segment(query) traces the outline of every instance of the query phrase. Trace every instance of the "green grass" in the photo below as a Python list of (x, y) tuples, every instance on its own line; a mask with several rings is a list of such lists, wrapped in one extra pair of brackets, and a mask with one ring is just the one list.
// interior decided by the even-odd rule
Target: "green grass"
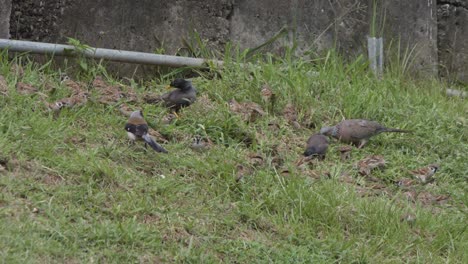
[[(38, 95), (19, 95), (14, 86), (20, 81), (32, 84), (48, 96), (49, 103), (70, 93), (59, 80), (59, 73), (49, 65), (33, 64), (23, 57), (8, 61), (4, 53), (1, 58), (0, 72), (7, 80), (10, 95), (0, 97), (0, 162), (6, 169), (0, 175), (0, 258), (4, 263), (173, 262), (212, 263), (221, 262), (252, 263), (281, 262), (308, 263), (468, 263), (467, 207), (467, 103), (462, 99), (444, 97), (444, 84), (432, 79), (414, 80), (394, 69), (379, 80), (369, 74), (364, 58), (345, 63), (331, 51), (321, 58), (275, 58), (267, 55), (253, 64), (238, 65), (243, 56), (227, 61), (224, 69), (218, 69), (217, 79), (206, 73), (192, 80), (199, 92), (207, 98), (182, 111), (182, 118), (166, 126), (160, 121), (167, 111), (161, 107), (145, 104), (129, 104), (134, 108), (143, 108), (150, 126), (169, 139), (167, 156), (146, 151), (141, 144), (129, 146), (124, 129), (126, 117), (119, 113), (118, 106), (103, 106), (96, 101), (98, 94), (90, 85), (92, 100), (82, 107), (63, 110), (57, 118), (45, 109)], [(306, 138), (325, 125), (333, 125), (344, 118), (368, 118), (391, 127), (416, 130), (412, 135), (384, 134), (376, 137), (362, 150), (353, 149), (351, 160), (341, 162), (338, 151), (339, 143), (332, 143), (326, 159), (304, 172), (294, 165), (302, 154)], [(434, 185), (417, 186), (417, 191), (450, 196), (447, 203), (425, 204), (421, 201), (408, 201), (392, 181), (409, 176), (408, 171), (435, 162), (442, 164)], [(278, 96), (275, 108), (253, 123), (246, 123), (229, 111), (227, 100), (254, 101), (267, 108), (260, 95), (260, 88), (267, 83)], [(384, 186), (380, 195), (369, 195), (372, 189), (353, 167), (355, 161), (372, 154), (383, 155), (388, 163), (386, 169), (374, 173)], [(140, 96), (149, 91), (161, 94), (168, 78), (131, 83)], [(209, 151), (200, 154), (188, 148), (192, 135), (208, 136), (215, 144)], [(94, 75), (104, 75), (109, 83), (119, 83), (99, 66), (88, 65), (86, 74), (78, 74), (76, 79), (90, 84)], [(300, 130), (290, 126), (281, 111), (289, 102), (297, 106)], [(243, 165), (249, 171), (239, 183), (235, 179), (238, 165)], [(400, 217), (408, 212), (417, 216), (414, 224), (400, 221)], [(252, 165), (248, 158), (252, 153), (263, 157), (262, 164)], [(343, 183), (340, 174), (348, 172), (358, 184)], [(23, 64), (24, 74), (20, 76), (10, 70), (14, 63)], [(311, 170), (332, 176), (315, 179), (307, 176)], [(45, 91), (47, 82), (55, 88), (53, 93)], [(273, 122), (279, 126), (272, 130)]]

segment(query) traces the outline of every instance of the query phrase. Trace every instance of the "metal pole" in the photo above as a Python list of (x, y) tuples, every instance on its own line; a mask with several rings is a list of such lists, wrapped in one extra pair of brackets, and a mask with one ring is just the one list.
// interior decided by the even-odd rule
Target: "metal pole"
[(36, 54), (50, 54), (60, 56), (76, 56), (80, 54), (86, 57), (97, 59), (104, 59), (112, 61), (131, 63), (166, 66), (177, 67), (189, 66), (190, 67), (199, 67), (206, 66), (207, 62), (211, 62), (218, 66), (222, 66), (224, 61), (184, 57), (139, 52), (96, 48), (87, 49), (81, 52), (77, 51), (74, 46), (69, 45), (55, 44), (37, 42), (13, 40), (4, 39), (0, 39), (0, 49), (7, 49), (14, 52), (28, 52)]

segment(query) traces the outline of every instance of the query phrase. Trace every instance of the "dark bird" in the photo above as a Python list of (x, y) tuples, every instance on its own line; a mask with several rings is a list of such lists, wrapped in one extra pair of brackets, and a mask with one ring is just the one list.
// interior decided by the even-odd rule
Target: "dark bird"
[(148, 126), (146, 121), (144, 120), (142, 111), (135, 111), (131, 113), (131, 114), (125, 126), (129, 139), (133, 142), (138, 139), (145, 141), (145, 149), (149, 144), (156, 152), (168, 153), (168, 151), (158, 144), (155, 141), (148, 133)]
[(306, 149), (303, 155), (307, 157), (311, 156), (315, 156), (321, 158), (319, 159), (324, 159), (325, 157), (326, 152), (328, 148), (328, 138), (325, 136), (317, 133), (309, 137), (308, 141), (307, 142)]
[(147, 99), (146, 101), (149, 103), (162, 103), (166, 107), (171, 109), (175, 112), (179, 111), (181, 108), (186, 107), (190, 105), (196, 101), (196, 95), (197, 91), (192, 85), (190, 81), (185, 80), (181, 78), (177, 78), (171, 82), (169, 87), (175, 87), (176, 89), (162, 95), (156, 98)]
[(345, 143), (352, 143), (358, 146), (358, 148), (362, 148), (369, 140), (372, 137), (381, 133), (386, 132), (410, 133), (413, 131), (390, 128), (387, 128), (380, 124), (374, 121), (367, 120), (361, 119), (348, 119), (350, 120), (345, 120), (332, 127), (323, 127), (320, 131), (321, 134), (333, 137)]

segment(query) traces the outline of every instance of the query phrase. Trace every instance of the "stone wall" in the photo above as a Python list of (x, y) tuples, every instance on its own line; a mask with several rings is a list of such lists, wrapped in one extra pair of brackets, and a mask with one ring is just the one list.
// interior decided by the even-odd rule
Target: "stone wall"
[(0, 0), (0, 38), (9, 38), (10, 18), (11, 4), (11, 0)]
[[(287, 28), (289, 34), (268, 47), (270, 51), (281, 52), (284, 45), (291, 45), (293, 38), (296, 42), (299, 52), (311, 49), (315, 51), (325, 50), (331, 47), (336, 47), (344, 54), (351, 56), (358, 54), (366, 54), (366, 36), (369, 35), (373, 0), (293, 0), (289, 1), (277, 0), (216, 0), (212, 1), (196, 0), (162, 1), (148, 0), (23, 0), (13, 2), (10, 24), (11, 38), (64, 43), (67, 37), (76, 38), (92, 46), (110, 48), (151, 52), (164, 50), (166, 54), (174, 54), (185, 47), (184, 40), (190, 40), (194, 30), (212, 47), (221, 51), (228, 40), (240, 44), (241, 48), (251, 48), (262, 44), (283, 28)], [(385, 17), (381, 13), (380, 19), (385, 18), (383, 33), (386, 47), (391, 43), (415, 49), (417, 57), (414, 64), (419, 72), (425, 72), (436, 75), (439, 68), (444, 77), (448, 73), (466, 81), (467, 67), (460, 67), (467, 64), (466, 52), (468, 16), (466, 6), (467, 0), (449, 0), (443, 1), (429, 0), (399, 1), (379, 0), (385, 11)], [(439, 61), (443, 66), (437, 68)]]
[(437, 13), (439, 25), (438, 38), (439, 69), (441, 77), (446, 77), (452, 80), (457, 80), (463, 82), (468, 83), (468, 1), (454, 0), (450, 1), (438, 1), (438, 9)]

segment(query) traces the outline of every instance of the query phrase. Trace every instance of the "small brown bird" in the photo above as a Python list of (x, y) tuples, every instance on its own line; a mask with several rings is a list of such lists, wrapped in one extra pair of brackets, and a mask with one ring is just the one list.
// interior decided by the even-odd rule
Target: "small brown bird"
[(401, 188), (408, 187), (415, 185), (416, 183), (414, 179), (403, 178), (397, 181), (395, 181), (395, 184), (399, 187), (403, 187)]
[(170, 87), (175, 87), (176, 89), (162, 95), (156, 98), (149, 98), (145, 100), (149, 103), (162, 103), (166, 107), (171, 109), (176, 112), (180, 110), (181, 108), (186, 107), (190, 105), (196, 101), (196, 97), (197, 91), (192, 85), (190, 81), (185, 80), (181, 78), (177, 78), (170, 83)]
[(357, 163), (357, 167), (360, 174), (364, 176), (369, 176), (371, 175), (371, 171), (377, 168), (384, 168), (386, 163), (383, 156), (379, 155), (371, 155), (361, 160)]
[(203, 152), (207, 150), (211, 147), (212, 143), (210, 140), (204, 140), (201, 136), (197, 135), (193, 138), (192, 144), (190, 146), (191, 149), (198, 152)]
[(81, 106), (87, 103), (89, 97), (89, 93), (85, 92), (81, 92), (79, 93), (74, 95), (68, 98), (63, 99), (62, 102), (64, 105), (68, 107)]
[(309, 137), (309, 138), (307, 142), (306, 149), (303, 155), (307, 157), (309, 156), (318, 157), (318, 158), (323, 160), (325, 157), (328, 148), (328, 144), (329, 142), (327, 137), (321, 134), (317, 133)]
[(288, 121), (288, 123), (294, 127), (294, 128), (299, 129), (301, 126), (298, 121), (298, 115), (296, 107), (293, 104), (289, 103), (288, 103), (283, 110), (283, 114), (284, 118)]
[(19, 94), (26, 95), (33, 94), (38, 92), (38, 89), (29, 84), (21, 82), (18, 82), (16, 85), (17, 90)]
[(347, 145), (346, 146), (342, 146), (339, 148), (340, 156), (341, 160), (344, 161), (351, 158), (351, 155), (352, 147)]
[(266, 83), (262, 88), (261, 91), (261, 96), (263, 101), (271, 104), (269, 110), (271, 111), (273, 110), (276, 99), (276, 95), (272, 90)]
[(1, 74), (0, 76), (0, 94), (2, 94), (6, 96), (8, 95), (8, 85), (6, 80)]
[(433, 181), (433, 175), (438, 171), (440, 167), (439, 164), (431, 164), (427, 166), (419, 169), (409, 171), (414, 176), (424, 184), (428, 183)]
[(133, 142), (138, 139), (145, 141), (145, 149), (149, 144), (155, 151), (163, 153), (168, 153), (168, 151), (154, 141), (154, 140), (148, 133), (148, 126), (146, 121), (144, 120), (142, 111), (135, 111), (131, 113), (131, 114), (125, 126), (129, 139)]
[(321, 134), (333, 137), (345, 143), (352, 143), (358, 146), (358, 148), (362, 148), (369, 140), (372, 137), (381, 133), (386, 132), (390, 132), (409, 133), (413, 131), (390, 128), (387, 128), (380, 124), (374, 121), (367, 120), (361, 119), (348, 119), (350, 120), (345, 120), (332, 127), (323, 127), (320, 131)]
[(258, 117), (263, 116), (266, 114), (261, 107), (261, 106), (253, 102), (244, 102), (240, 103), (235, 100), (236, 99), (231, 99), (228, 103), (231, 111), (236, 113), (240, 115), (243, 120), (247, 122), (254, 122)]

